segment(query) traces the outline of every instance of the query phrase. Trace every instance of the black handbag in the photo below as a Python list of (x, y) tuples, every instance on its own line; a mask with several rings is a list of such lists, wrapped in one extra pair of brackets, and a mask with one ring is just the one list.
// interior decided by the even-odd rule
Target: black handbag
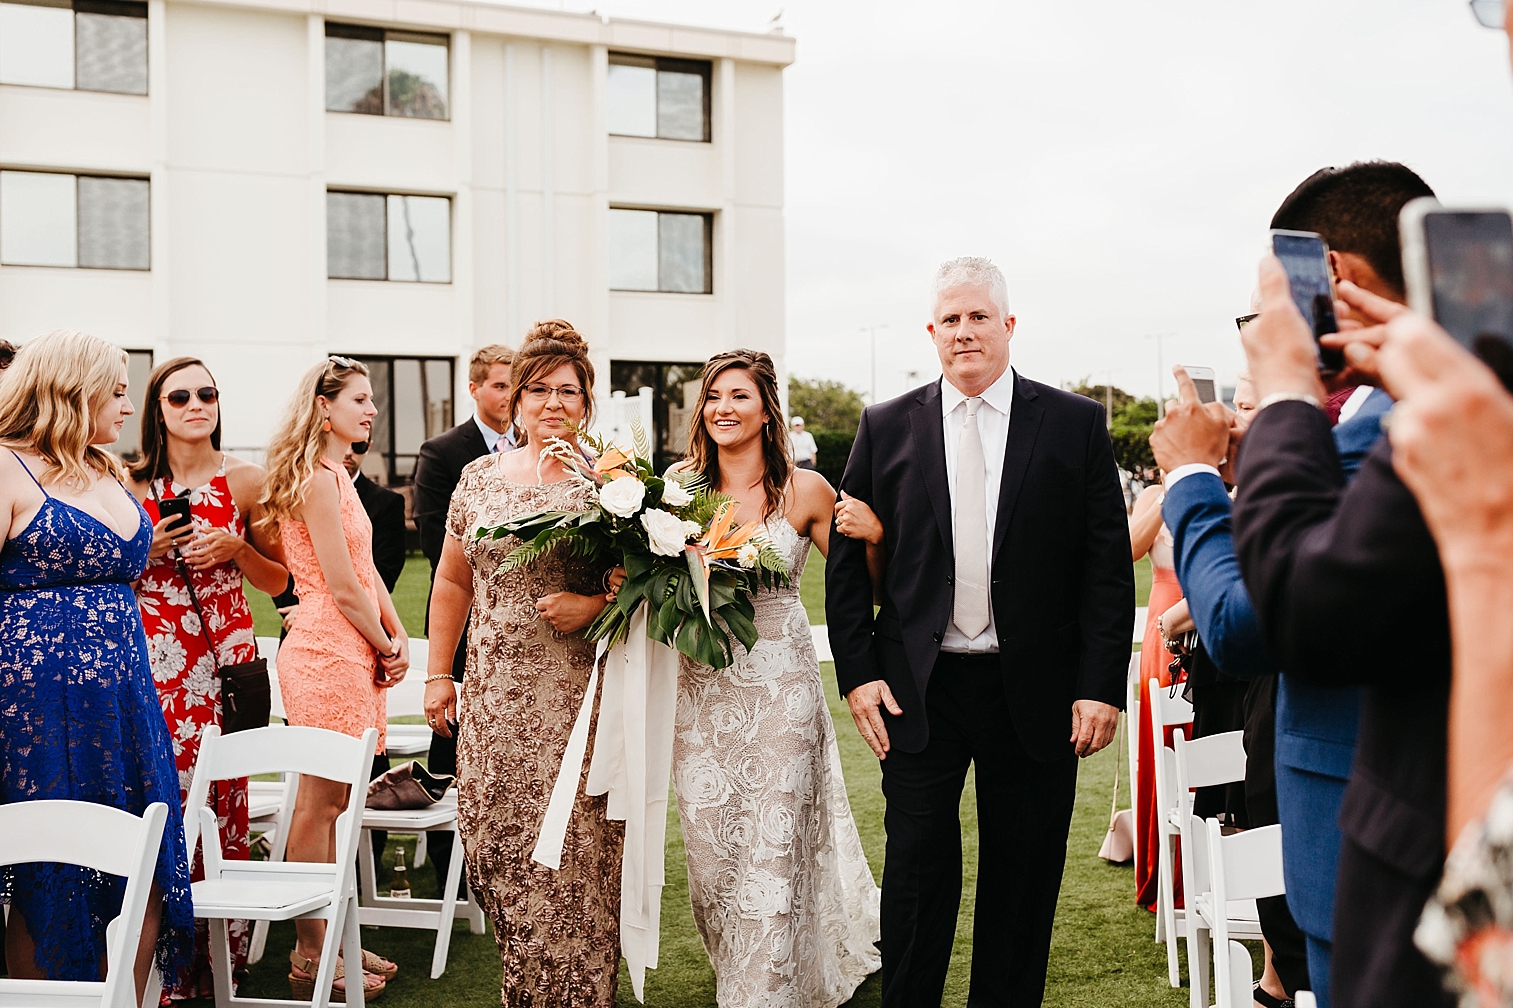
[[(266, 659), (258, 658), (250, 662), (222, 666), (188, 569), (176, 547), (172, 553), (176, 568), (187, 588), (192, 606), (200, 622), (201, 631), (216, 667), (221, 687), (221, 730), (223, 734), (268, 726), (271, 716), (271, 688)], [(160, 500), (154, 487), (154, 500)]]

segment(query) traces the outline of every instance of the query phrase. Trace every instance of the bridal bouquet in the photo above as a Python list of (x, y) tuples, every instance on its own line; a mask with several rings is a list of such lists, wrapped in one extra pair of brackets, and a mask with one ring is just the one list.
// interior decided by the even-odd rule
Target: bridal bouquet
[(651, 450), (640, 424), (633, 423), (634, 455), (579, 431), (576, 437), (596, 450), (598, 460), (590, 461), (568, 440), (553, 437), (544, 444), (541, 459), (554, 458), (592, 491), (593, 504), (587, 511), (542, 511), (475, 532), (479, 538), (515, 536), (524, 541), (504, 560), (504, 570), (515, 569), (558, 549), (600, 565), (620, 564), (628, 574), (615, 599), (588, 628), (588, 638), (612, 646), (626, 638), (632, 616), (642, 604), (648, 605), (647, 636), (716, 669), (733, 662), (731, 634), (749, 651), (758, 639), (751, 593), (788, 584), (787, 564), (753, 522), (735, 526), (736, 501), (708, 487), (697, 474), (671, 472), (657, 477), (650, 461)]

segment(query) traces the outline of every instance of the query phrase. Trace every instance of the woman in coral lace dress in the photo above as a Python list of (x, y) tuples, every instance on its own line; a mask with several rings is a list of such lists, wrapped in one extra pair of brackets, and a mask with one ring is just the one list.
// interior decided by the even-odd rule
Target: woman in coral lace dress
[[(146, 632), (154, 679), (173, 746), (182, 800), (186, 800), (204, 727), (221, 723), (219, 667), (256, 660), (253, 620), (243, 589), (244, 576), (259, 590), (274, 593), (282, 589), (288, 575), (279, 562), (264, 555), (277, 552), (245, 517), (260, 518), (263, 468), (222, 453), (218, 393), (207, 367), (195, 357), (179, 357), (161, 364), (149, 377), (142, 418), (143, 457), (131, 470), (131, 489), (155, 524), (148, 565), (135, 589)], [(246, 781), (213, 783), (210, 799), (219, 823), (223, 856), (245, 860), (250, 856)], [(197, 926), (195, 961), (187, 974), (165, 979), (165, 996), (172, 1000), (213, 995), (208, 955), (208, 931), (203, 920)], [(173, 531), (159, 513), (158, 500), (183, 495), (189, 498), (193, 526)], [(232, 921), (230, 931), (234, 970), (244, 968), (250, 931), (245, 921)], [(192, 579), (198, 611), (186, 591), (185, 572)], [(197, 862), (196, 878), (204, 873)]]
[[(368, 442), (376, 411), (366, 366), (349, 358), (331, 356), (305, 374), (269, 444), (267, 488), (261, 500), (269, 524), (275, 523), (300, 602), (298, 613), (279, 652), (279, 683), (288, 724), (323, 728), (359, 737), (369, 726), (379, 729), (378, 753), (383, 751), (386, 722), (386, 690), (401, 681), (409, 666), (408, 637), (372, 562), (372, 527), (341, 460), (353, 442)], [(292, 860), (333, 862), (335, 855), (335, 820), (347, 803), (347, 785), (302, 775), (290, 828), (286, 857)], [(324, 921), (298, 920), (289, 978), (295, 1000), (310, 1000), (325, 929)], [(364, 951), (361, 976), (366, 1001), (375, 998), (398, 969), (393, 963)], [(343, 963), (338, 963), (336, 989), (344, 996), (349, 984)]]

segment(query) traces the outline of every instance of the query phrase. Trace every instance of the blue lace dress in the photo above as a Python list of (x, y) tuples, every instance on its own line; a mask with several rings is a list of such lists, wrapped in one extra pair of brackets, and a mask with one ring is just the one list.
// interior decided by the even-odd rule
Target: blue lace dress
[[(0, 803), (68, 798), (108, 805), (139, 815), (155, 800), (167, 803), (169, 815), (158, 859), (155, 882), (163, 896), (163, 912), (156, 951), (158, 967), (167, 978), (188, 963), (193, 949), (193, 914), (178, 781), (171, 744), (149, 664), (147, 644), (132, 583), (144, 570), (151, 540), (151, 523), (139, 506), (140, 526), (131, 540), (124, 539), (89, 514), (49, 495), (23, 533), (0, 546)], [(97, 980), (105, 949), (105, 926), (118, 915), (124, 894), (123, 879), (74, 866), (35, 862), (0, 869), (0, 899), (20, 911), (35, 942), (37, 965), (49, 979)]]

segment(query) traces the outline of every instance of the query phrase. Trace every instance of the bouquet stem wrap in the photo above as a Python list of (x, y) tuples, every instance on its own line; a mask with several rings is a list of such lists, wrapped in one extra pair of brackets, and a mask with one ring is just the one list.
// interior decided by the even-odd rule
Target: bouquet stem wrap
[(658, 965), (661, 890), (665, 883), (665, 837), (677, 692), (678, 652), (647, 636), (647, 606), (640, 606), (631, 616), (628, 636), (612, 646), (600, 639), (588, 688), (574, 724), (532, 858), (553, 869), (559, 869), (567, 824), (571, 815), (584, 762), (601, 661), (604, 669), (604, 684), (586, 790), (589, 795), (608, 794), (608, 818), (625, 821), (620, 920), (621, 951), (626, 960), (636, 998), (644, 1003), (645, 971)]

